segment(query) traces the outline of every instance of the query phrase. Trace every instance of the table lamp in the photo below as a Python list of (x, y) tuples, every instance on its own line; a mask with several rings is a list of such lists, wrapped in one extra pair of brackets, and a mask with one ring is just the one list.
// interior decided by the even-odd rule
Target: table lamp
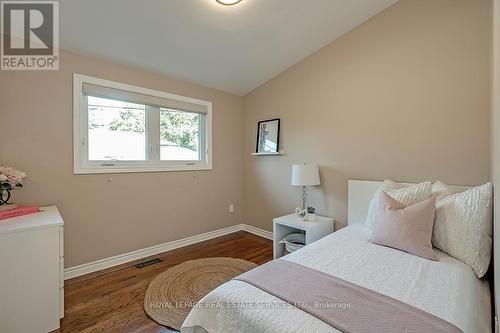
[(291, 184), (295, 186), (302, 186), (302, 210), (306, 210), (307, 186), (311, 186), (320, 185), (319, 170), (317, 164), (310, 164), (304, 163), (302, 164), (294, 164), (292, 167), (292, 177)]

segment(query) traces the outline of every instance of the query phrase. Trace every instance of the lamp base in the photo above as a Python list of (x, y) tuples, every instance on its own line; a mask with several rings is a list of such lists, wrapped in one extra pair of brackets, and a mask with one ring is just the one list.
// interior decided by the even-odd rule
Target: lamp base
[(302, 209), (305, 210), (306, 208), (307, 191), (307, 190), (306, 186), (302, 186)]

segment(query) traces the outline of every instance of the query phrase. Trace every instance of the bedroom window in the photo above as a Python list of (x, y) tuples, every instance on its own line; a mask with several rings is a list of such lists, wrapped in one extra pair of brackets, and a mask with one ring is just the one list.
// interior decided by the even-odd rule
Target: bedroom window
[(86, 76), (74, 74), (74, 174), (99, 173), (204, 170), (211, 169), (211, 102), (194, 99)]

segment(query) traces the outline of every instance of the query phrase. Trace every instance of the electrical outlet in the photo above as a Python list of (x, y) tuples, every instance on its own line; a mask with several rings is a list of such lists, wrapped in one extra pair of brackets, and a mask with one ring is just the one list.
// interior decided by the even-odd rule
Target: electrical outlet
[(229, 212), (232, 213), (234, 212), (234, 204), (229, 204)]

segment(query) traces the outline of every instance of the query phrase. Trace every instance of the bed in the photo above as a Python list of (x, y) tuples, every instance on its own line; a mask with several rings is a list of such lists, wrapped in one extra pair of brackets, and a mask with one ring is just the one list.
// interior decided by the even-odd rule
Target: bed
[[(349, 218), (348, 226), (281, 259), (289, 261), (329, 274), (401, 301), (450, 322), (464, 332), (491, 332), (491, 299), (488, 280), (478, 279), (470, 267), (454, 258), (436, 249), (434, 251), (439, 260), (435, 262), (394, 249), (369, 243), (370, 231), (363, 224), (369, 202), (373, 194), (379, 186), (379, 182), (349, 181)], [(293, 306), (287, 306), (278, 298), (242, 281), (232, 280), (209, 293), (201, 302), (211, 306), (195, 307), (184, 322), (181, 332), (338, 332), (337, 330), (313, 316)]]

